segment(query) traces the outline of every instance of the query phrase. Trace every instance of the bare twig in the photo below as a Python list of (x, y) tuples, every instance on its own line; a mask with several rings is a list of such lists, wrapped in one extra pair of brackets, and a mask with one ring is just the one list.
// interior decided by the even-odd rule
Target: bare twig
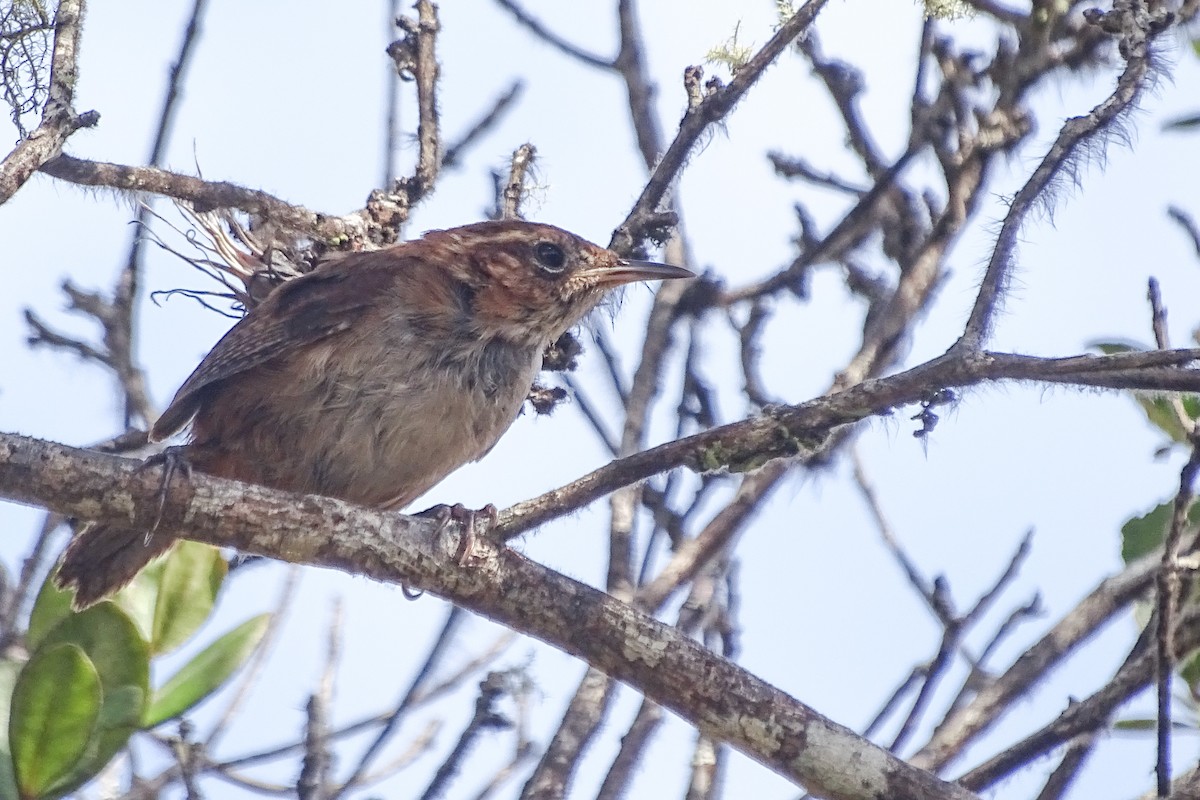
[(1176, 221), (1188, 236), (1196, 252), (1198, 258), (1200, 258), (1200, 229), (1192, 216), (1180, 207), (1171, 205), (1168, 209), (1168, 215), (1172, 220)]
[(429, 0), (417, 0), (417, 21), (402, 16), (397, 18), (397, 23), (405, 32), (405, 38), (394, 43), (387, 50), (396, 62), (398, 72), (410, 72), (417, 82), (418, 124), (417, 131), (418, 153), (414, 176), (396, 182), (396, 191), (405, 197), (405, 211), (413, 207), (432, 190), (441, 168), (441, 147), (437, 101), (437, 86), (439, 71), (436, 55), (436, 41), (440, 26), (435, 5)]
[(534, 771), (523, 788), (520, 796), (520, 800), (550, 800), (565, 797), (578, 762), (597, 731), (614, 696), (615, 682), (599, 669), (589, 668), (571, 700), (557, 729)]
[(1147, 83), (1151, 68), (1149, 53), (1150, 42), (1168, 23), (1163, 17), (1153, 15), (1142, 3), (1129, 1), (1117, 3), (1103, 23), (1098, 15), (1092, 19), (1095, 24), (1119, 26), (1122, 32), (1121, 51), (1127, 63), (1112, 94), (1088, 114), (1068, 120), (1042, 161), (1015, 196), (1003, 223), (963, 334), (956, 347), (972, 350), (980, 348), (986, 339), (1014, 264), (1016, 246), (1020, 231), (1030, 213), (1041, 205), (1050, 203), (1048, 193), (1064, 172), (1076, 168), (1086, 148), (1101, 146), (1107, 132), (1135, 106)]
[(519, 98), (524, 88), (523, 81), (517, 80), (495, 101), (491, 108), (456, 141), (446, 147), (442, 160), (442, 170), (458, 167), (463, 154), (492, 128), (493, 128)]
[(417, 693), (428, 680), (440, 663), (443, 656), (456, 634), (464, 616), (462, 610), (456, 606), (451, 606), (441, 630), (422, 665), (414, 676), (403, 696), (379, 732), (360, 758), (349, 776), (336, 791), (330, 794), (330, 800), (336, 800), (357, 785), (362, 779), (368, 767), (397, 729), (400, 721), (409, 710), (417, 697)]
[(205, 752), (213, 752), (215, 745), (226, 732), (249, 695), (266, 663), (267, 657), (272, 651), (272, 646), (281, 629), (299, 584), (300, 575), (298, 568), (292, 567), (288, 571), (264, 632), (241, 673), (237, 689), (224, 710), (210, 729), (204, 744)]
[(526, 143), (517, 148), (512, 155), (509, 176), (503, 191), (503, 202), (501, 212), (501, 219), (522, 219), (521, 206), (526, 194), (525, 187), (527, 173), (534, 162), (536, 155), (536, 150), (532, 144)]
[(910, 585), (936, 615), (940, 616), (940, 605), (934, 601), (934, 588), (920, 573), (916, 565), (899, 543), (883, 510), (874, 488), (866, 474), (862, 460), (857, 448), (851, 448), (854, 481), (875, 522), (876, 529), (884, 543), (905, 575)]
[(596, 800), (620, 800), (627, 796), (628, 786), (634, 775), (638, 771), (643, 753), (649, 742), (662, 723), (663, 713), (659, 705), (648, 699), (644, 699), (634, 719), (622, 740), (617, 754), (613, 760), (596, 796)]
[[(1140, 643), (1110, 681), (1088, 698), (1071, 704), (1058, 718), (960, 777), (957, 782), (975, 791), (981, 791), (1062, 744), (1082, 734), (1102, 730), (1118, 707), (1154, 681), (1157, 654), (1147, 641), (1144, 646)], [(1174, 644), (1176, 656), (1195, 648), (1200, 642), (1200, 609), (1192, 607), (1181, 615)]]
[(1158, 556), (1150, 556), (1126, 568), (1122, 573), (1104, 580), (1075, 607), (1020, 656), (1002, 675), (982, 688), (971, 701), (950, 714), (937, 728), (931, 738), (910, 760), (925, 769), (940, 770), (991, 727), (1013, 706), (1014, 701), (1061, 663), (1100, 627), (1148, 590), (1153, 585), (1159, 562)]
[[(1167, 326), (1167, 313), (1162, 301), (1160, 286), (1157, 279), (1151, 275), (1148, 279), (1148, 299), (1150, 303), (1152, 328), (1157, 347), (1161, 350), (1171, 349)], [(1186, 411), (1181, 396), (1173, 395), (1168, 399), (1181, 430), (1190, 434), (1195, 432), (1196, 423)]]
[(1052, 772), (1035, 800), (1059, 800), (1066, 792), (1094, 750), (1099, 736), (1095, 733), (1088, 733), (1077, 737), (1068, 746), (1059, 763)]
[(59, 154), (68, 137), (80, 128), (95, 126), (99, 120), (99, 114), (93, 110), (78, 115), (73, 107), (77, 70), (77, 57), (81, 30), (86, 5), (85, 0), (60, 0), (54, 19), (54, 36), (47, 98), (38, 127), (18, 143), (0, 164), (0, 204), (6, 203), (37, 169)]
[(285, 229), (325, 241), (346, 237), (361, 240), (366, 223), (359, 217), (334, 217), (322, 215), (302, 207), (289, 204), (267, 193), (226, 182), (209, 181), (156, 168), (131, 166), (86, 160), (63, 155), (46, 162), (39, 169), (47, 174), (77, 184), (104, 187), (138, 193), (148, 192), (190, 202), (199, 209), (234, 208), (262, 217)]
[(1183, 534), (1194, 497), (1194, 483), (1200, 468), (1200, 441), (1196, 441), (1193, 434), (1192, 454), (1181, 471), (1179, 489), (1174, 499), (1171, 522), (1165, 538), (1160, 569), (1157, 579), (1156, 613), (1157, 625), (1155, 632), (1156, 651), (1157, 741), (1156, 775), (1159, 797), (1165, 797), (1171, 792), (1171, 713), (1173, 677), (1175, 664), (1177, 628), (1182, 581), (1179, 557)]
[(788, 45), (811, 25), (828, 0), (809, 0), (783, 23), (767, 43), (745, 63), (728, 84), (710, 93), (697, 105), (689, 108), (682, 119), (675, 138), (659, 160), (648, 182), (626, 218), (615, 231), (610, 243), (612, 249), (624, 255), (630, 254), (653, 227), (658, 207), (701, 136), (712, 124), (725, 117)]
[[(100, 319), (104, 324), (104, 340), (109, 358), (109, 363), (122, 390), (124, 413), (123, 427), (128, 428), (139, 418), (148, 428), (156, 414), (148, 393), (145, 374), (138, 365), (135, 352), (135, 315), (143, 266), (144, 238), (143, 233), (152, 211), (145, 203), (139, 205), (125, 263), (117, 279), (107, 313)], [(181, 90), (200, 32), (201, 22), (206, 10), (207, 0), (194, 0), (175, 62), (170, 67), (166, 90), (148, 162), (151, 167), (160, 167), (169, 143), (181, 95)]]
[(473, 716), (463, 731), (451, 752), (439, 767), (430, 783), (421, 796), (421, 800), (436, 800), (444, 795), (450, 781), (460, 770), (467, 755), (480, 735), (487, 730), (510, 728), (512, 724), (496, 710), (495, 705), (505, 693), (506, 676), (501, 673), (491, 673), (481, 682)]
[[(385, 104), (382, 173), (378, 186), (382, 188), (391, 186), (397, 177), (396, 160), (398, 148), (399, 124), (399, 91), (401, 70), (391, 68), (387, 73), (385, 84)], [(387, 0), (385, 25), (389, 31), (399, 22), (401, 4), (399, 0)]]
[(555, 34), (543, 25), (534, 17), (526, 12), (512, 0), (496, 0), (497, 4), (511, 14), (516, 21), (542, 41), (554, 47), (563, 53), (591, 66), (603, 69), (613, 69), (613, 62), (591, 54), (577, 47)]
[(304, 756), (296, 788), (297, 796), (302, 800), (324, 800), (328, 795), (332, 757), (329, 748), (328, 718), (332, 705), (335, 677), (341, 656), (342, 611), (340, 600), (335, 600), (330, 616), (325, 666), (316, 691), (312, 693), (308, 701)]

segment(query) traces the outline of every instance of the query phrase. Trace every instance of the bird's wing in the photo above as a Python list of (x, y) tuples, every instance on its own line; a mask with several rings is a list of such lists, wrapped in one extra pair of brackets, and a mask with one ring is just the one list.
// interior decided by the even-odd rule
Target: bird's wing
[[(363, 253), (323, 265), (312, 272), (288, 281), (277, 288), (264, 303), (238, 322), (212, 349), (178, 391), (170, 405), (155, 423), (150, 434), (153, 440), (165, 439), (184, 426), (198, 410), (206, 390), (223, 381), (256, 368), (300, 346), (333, 336), (349, 328), (373, 302), (387, 279), (388, 261)], [(339, 290), (338, 286), (347, 282), (355, 283), (353, 291)]]

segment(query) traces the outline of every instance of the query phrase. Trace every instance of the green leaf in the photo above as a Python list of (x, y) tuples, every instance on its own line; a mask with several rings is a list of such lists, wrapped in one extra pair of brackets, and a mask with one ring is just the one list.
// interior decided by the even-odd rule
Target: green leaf
[[(1134, 732), (1153, 732), (1157, 730), (1158, 722), (1156, 718), (1131, 718), (1116, 721), (1113, 729)], [(1196, 732), (1195, 727), (1185, 722), (1172, 721), (1171, 727), (1174, 732)]]
[(6, 659), (0, 661), (0, 800), (15, 800), (18, 796), (17, 787), (13, 771), (13, 765), (8, 734), (11, 702), (16, 681), (23, 665), (15, 661)]
[(136, 624), (144, 639), (149, 643), (152, 639), (155, 609), (162, 576), (168, 556), (171, 551), (152, 560), (149, 564), (138, 573), (132, 581), (124, 586), (111, 598)]
[(1152, 718), (1131, 718), (1116, 721), (1113, 726), (1117, 730), (1121, 730), (1137, 732), (1155, 731), (1157, 728), (1157, 720)]
[(246, 660), (265, 634), (271, 614), (263, 614), (250, 619), (225, 634), (193, 658), (155, 692), (143, 718), (143, 727), (150, 728), (185, 712), (216, 691)]
[(1147, 349), (1142, 345), (1126, 342), (1105, 342), (1093, 341), (1087, 346), (1100, 350), (1103, 354), (1108, 355), (1131, 352), (1143, 352)]
[[(1188, 686), (1192, 697), (1195, 697), (1196, 689), (1200, 687), (1200, 651), (1195, 651), (1180, 661), (1178, 672), (1180, 676)], [(1190, 703), (1194, 708), (1196, 704), (1194, 700)]]
[[(1163, 544), (1173, 513), (1173, 501), (1158, 506), (1146, 514), (1129, 519), (1121, 528), (1122, 540), (1121, 558), (1128, 564), (1150, 553)], [(1194, 525), (1200, 522), (1200, 504), (1193, 503), (1187, 514), (1189, 524)]]
[(1125, 563), (1129, 564), (1152, 552), (1164, 542), (1165, 534), (1173, 512), (1173, 503), (1163, 503), (1144, 515), (1129, 519), (1121, 528), (1122, 545), (1121, 556)]
[(157, 655), (171, 650), (183, 643), (200, 627), (210, 614), (220, 587), (227, 571), (227, 564), (216, 547), (188, 541), (180, 541), (165, 560), (156, 601), (150, 642), (152, 652)]
[(67, 643), (79, 646), (87, 655), (99, 676), (102, 689), (102, 704), (93, 737), (77, 768), (54, 784), (53, 788), (61, 793), (77, 787), (100, 771), (139, 726), (149, 693), (149, 648), (133, 621), (111, 601), (104, 601), (64, 619), (46, 635), (41, 648)]
[(9, 735), (16, 781), (22, 798), (46, 797), (48, 789), (78, 768), (86, 750), (101, 708), (102, 689), (99, 675), (82, 648), (72, 643), (61, 643), (41, 648), (22, 669), (14, 688), (9, 725)]
[(46, 634), (64, 618), (72, 613), (71, 605), (74, 591), (59, 589), (54, 582), (55, 571), (51, 571), (42, 585), (32, 609), (26, 635), (26, 646), (31, 652), (39, 646)]

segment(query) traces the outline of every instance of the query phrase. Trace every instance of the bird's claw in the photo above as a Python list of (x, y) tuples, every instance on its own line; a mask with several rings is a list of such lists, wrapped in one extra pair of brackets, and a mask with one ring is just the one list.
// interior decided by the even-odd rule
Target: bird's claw
[(192, 480), (193, 468), (187, 457), (185, 446), (171, 446), (145, 459), (137, 469), (137, 473), (157, 465), (163, 465), (163, 473), (157, 493), (157, 500), (155, 517), (153, 522), (145, 534), (144, 545), (148, 546), (151, 539), (161, 523), (164, 512), (168, 489), (171, 481), (176, 473), (181, 471), (188, 481)]
[[(460, 504), (449, 505), (439, 504), (417, 514), (416, 516), (433, 519), (439, 524), (439, 533), (443, 532), (448, 524), (452, 521), (460, 523), (463, 527), (463, 534), (456, 552), (456, 559), (460, 566), (466, 566), (471, 559), (475, 542), (479, 536), (495, 525), (498, 519), (498, 510), (495, 505), (489, 503), (480, 509), (470, 509)], [(481, 516), (486, 520), (486, 524), (482, 524)]]

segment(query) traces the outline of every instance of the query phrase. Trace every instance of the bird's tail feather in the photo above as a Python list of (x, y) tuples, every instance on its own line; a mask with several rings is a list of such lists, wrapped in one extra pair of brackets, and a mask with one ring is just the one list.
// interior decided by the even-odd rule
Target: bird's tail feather
[(166, 552), (174, 543), (174, 538), (161, 535), (147, 537), (146, 531), (92, 523), (84, 527), (69, 544), (61, 560), (55, 580), (60, 588), (75, 588), (74, 607), (81, 610), (92, 605), (113, 593), (132, 580), (153, 558)]

